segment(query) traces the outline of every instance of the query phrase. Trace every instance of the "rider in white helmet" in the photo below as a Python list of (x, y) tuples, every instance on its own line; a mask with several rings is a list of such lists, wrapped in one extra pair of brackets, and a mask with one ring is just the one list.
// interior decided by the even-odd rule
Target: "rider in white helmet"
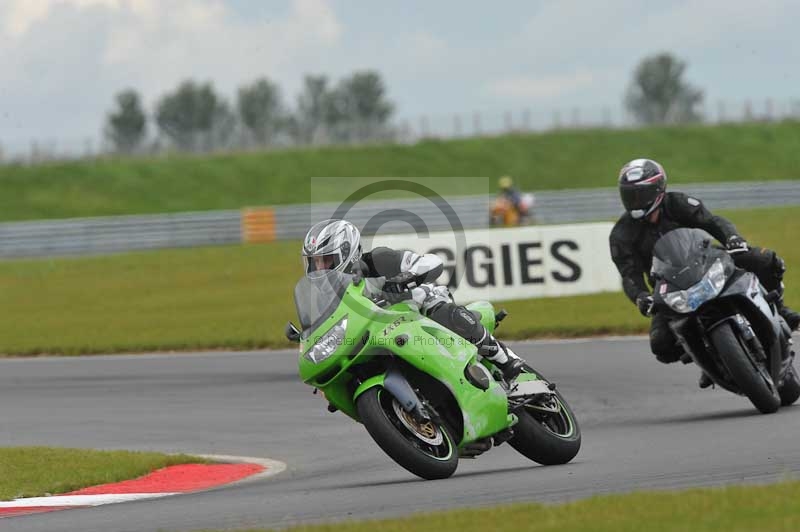
[(507, 347), (491, 335), (469, 310), (454, 303), (447, 287), (433, 284), (443, 271), (443, 263), (435, 253), (422, 255), (406, 250), (394, 250), (387, 247), (380, 247), (368, 252), (362, 252), (359, 230), (350, 222), (343, 220), (325, 220), (314, 225), (308, 232), (304, 240), (302, 252), (306, 275), (312, 278), (330, 270), (348, 273), (358, 271), (367, 278), (385, 278), (384, 291), (390, 291), (390, 286), (404, 290), (404, 284), (411, 281), (418, 286), (404, 293), (415, 302), (423, 314), (478, 346), (478, 353), (488, 359), (502, 371), (505, 378), (510, 381), (522, 372), (524, 362)]

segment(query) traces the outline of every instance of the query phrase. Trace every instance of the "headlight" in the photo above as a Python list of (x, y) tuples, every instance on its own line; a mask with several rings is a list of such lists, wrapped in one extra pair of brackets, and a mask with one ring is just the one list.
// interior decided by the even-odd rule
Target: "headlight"
[(682, 313), (692, 312), (688, 305), (687, 291), (679, 291), (665, 294), (663, 298), (667, 305), (677, 312)]
[(726, 282), (726, 277), (723, 264), (721, 259), (717, 259), (700, 282), (686, 290), (668, 293), (663, 296), (665, 303), (675, 311), (681, 313), (687, 313), (692, 312), (699, 308), (702, 304), (715, 297), (720, 293)]
[(329, 358), (344, 341), (349, 316), (345, 316), (315, 342), (311, 349), (304, 354), (304, 357), (313, 363), (319, 363)]

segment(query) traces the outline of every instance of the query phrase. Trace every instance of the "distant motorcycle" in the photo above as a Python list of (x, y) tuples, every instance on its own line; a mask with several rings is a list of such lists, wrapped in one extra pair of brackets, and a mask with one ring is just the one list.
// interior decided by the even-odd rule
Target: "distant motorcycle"
[(492, 227), (504, 226), (505, 227), (512, 227), (522, 225), (526, 225), (534, 223), (533, 209), (535, 204), (535, 196), (529, 193), (521, 194), (518, 209), (507, 195), (500, 195), (495, 198), (490, 207), (489, 225)]
[(654, 248), (652, 275), (655, 280), (654, 295), (654, 309), (671, 314), (670, 326), (686, 353), (682, 361), (688, 363), (694, 361), (719, 386), (734, 393), (746, 396), (761, 413), (773, 413), (782, 405), (792, 405), (800, 396), (800, 379), (794, 366), (791, 331), (774, 304), (781, 295), (776, 292), (767, 293), (754, 274), (736, 267), (728, 252), (711, 244), (714, 238), (700, 229), (679, 228), (660, 237)]
[[(472, 458), (506, 441), (524, 456), (541, 464), (561, 464), (570, 461), (580, 449), (581, 435), (578, 424), (566, 401), (554, 386), (529, 366), (511, 383), (505, 382), (501, 373), (486, 359), (481, 360), (474, 346), (437, 323), (421, 315), (413, 305), (402, 301), (391, 303), (365, 296), (365, 279), (335, 270), (317, 278), (302, 278), (295, 288), (295, 303), (302, 331), (289, 322), (286, 329), (287, 338), (300, 343), (299, 372), (304, 382), (323, 392), (330, 412), (340, 411), (363, 425), (380, 448), (401, 466), (423, 479), (447, 478), (454, 473), (460, 458)], [(491, 333), (504, 316), (503, 312), (496, 314), (490, 302), (478, 302), (467, 306)]]

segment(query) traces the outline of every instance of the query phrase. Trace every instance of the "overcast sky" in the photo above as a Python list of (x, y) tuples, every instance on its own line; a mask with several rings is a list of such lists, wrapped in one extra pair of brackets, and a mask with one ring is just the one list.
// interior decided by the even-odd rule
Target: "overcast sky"
[(32, 139), (57, 139), (64, 144), (80, 145), (86, 137), (97, 139), (115, 92), (129, 86), (141, 91), (149, 110), (158, 97), (187, 77), (210, 82), (231, 98), (238, 86), (265, 75), (283, 87), (287, 102), (292, 103), (305, 73), (327, 74), (334, 80), (355, 70), (373, 68), (383, 73), (399, 117), (416, 121), (422, 115), (444, 117), (476, 110), (499, 113), (508, 110), (599, 109), (607, 105), (617, 111), (634, 66), (643, 56), (667, 50), (688, 61), (687, 80), (705, 90), (707, 101), (715, 108), (717, 100), (762, 102), (769, 97), (785, 102), (800, 97), (800, 2), (793, 0), (668, 0), (542, 1), (530, 0), (487, 2), (405, 0), (401, 2), (346, 0), (0, 0), (0, 144), (8, 151), (28, 146)]

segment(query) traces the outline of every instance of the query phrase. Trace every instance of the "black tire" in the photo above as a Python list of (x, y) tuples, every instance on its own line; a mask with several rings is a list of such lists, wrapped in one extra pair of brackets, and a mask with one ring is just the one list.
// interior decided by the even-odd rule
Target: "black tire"
[(412, 430), (397, 416), (394, 404), (396, 400), (383, 387), (374, 387), (364, 392), (357, 400), (357, 409), (362, 422), (373, 439), (384, 452), (396, 462), (410, 472), (424, 479), (430, 480), (448, 478), (456, 471), (459, 458), (456, 444), (446, 428), (429, 421), (430, 427), (435, 430), (434, 439), (441, 436), (441, 444), (433, 445), (421, 439), (420, 434)]
[(750, 400), (759, 411), (766, 414), (776, 412), (782, 403), (776, 386), (769, 384), (749, 356), (749, 351), (746, 345), (734, 331), (729, 323), (724, 323), (710, 332), (710, 337), (719, 355), (722, 362), (727, 368), (736, 385)]
[(786, 373), (782, 384), (779, 388), (779, 392), (782, 406), (788, 406), (794, 404), (800, 397), (800, 378), (797, 374), (797, 370), (792, 366), (790, 366)]
[(581, 444), (581, 434), (579, 426), (573, 413), (568, 404), (560, 394), (556, 393), (555, 400), (558, 407), (558, 413), (549, 413), (526, 406), (521, 410), (515, 412), (519, 420), (513, 428), (515, 434), (513, 438), (509, 440), (509, 444), (524, 456), (542, 465), (553, 465), (564, 464), (572, 460), (580, 450)]

